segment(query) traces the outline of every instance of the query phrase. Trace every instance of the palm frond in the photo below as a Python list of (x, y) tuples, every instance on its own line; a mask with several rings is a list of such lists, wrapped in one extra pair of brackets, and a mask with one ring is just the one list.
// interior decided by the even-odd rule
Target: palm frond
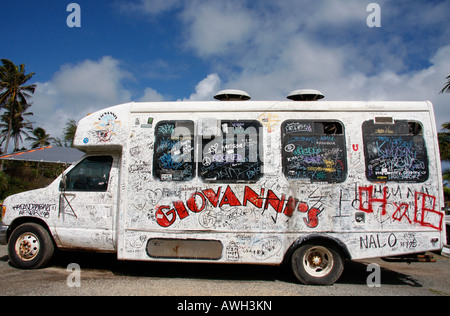
[(448, 92), (446, 93), (450, 92), (450, 76), (448, 76), (446, 77), (447, 81), (445, 85), (441, 91), (440, 92), (441, 94), (445, 92)]

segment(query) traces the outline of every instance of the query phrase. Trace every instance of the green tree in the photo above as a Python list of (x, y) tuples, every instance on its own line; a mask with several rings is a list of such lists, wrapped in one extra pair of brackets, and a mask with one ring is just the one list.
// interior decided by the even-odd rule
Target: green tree
[(77, 123), (75, 120), (71, 119), (69, 119), (66, 123), (66, 125), (63, 131), (63, 139), (67, 147), (73, 147), (73, 143), (77, 127)]
[[(441, 160), (450, 161), (450, 122), (447, 122), (442, 125), (442, 129), (438, 134), (439, 146), (440, 148)], [(441, 93), (447, 92), (448, 94), (450, 91), (450, 76), (447, 76), (447, 82), (446, 84), (440, 92)]]
[(32, 136), (27, 136), (26, 140), (32, 141), (31, 147), (34, 148), (42, 147), (50, 145), (51, 141), (52, 142), (56, 140), (48, 134), (46, 133), (45, 129), (44, 129), (40, 127), (36, 127), (32, 132)]
[(445, 127), (445, 126), (450, 123), (446, 123), (442, 125), (443, 129), (438, 133), (438, 137), (439, 145), (440, 150), (441, 160), (448, 161), (450, 161), (450, 134), (449, 129)]
[[(442, 130), (438, 134), (439, 146), (440, 148), (441, 160), (450, 161), (450, 122), (447, 122), (442, 125)], [(450, 188), (446, 187), (450, 184), (450, 170), (446, 170), (443, 172), (444, 186), (444, 190), (445, 200), (450, 200)], [(445, 85), (439, 93), (445, 93), (443, 92), (450, 93), (450, 76), (446, 76), (447, 81)]]
[(28, 136), (27, 131), (33, 131), (32, 123), (25, 119), (25, 116), (30, 116), (34, 114), (27, 111), (31, 104), (26, 103), (22, 104), (15, 102), (13, 103), (9, 103), (3, 107), (7, 110), (0, 116), (0, 137), (3, 137), (2, 144), (6, 139), (5, 152), (6, 152), (9, 145), (10, 138), (12, 138), (14, 142), (14, 151), (19, 150), (20, 143), (23, 139), (21, 135)]
[(23, 117), (33, 113), (27, 111), (31, 104), (28, 103), (28, 100), (35, 91), (36, 85), (25, 85), (32, 77), (35, 73), (25, 74), (25, 68), (24, 63), (17, 67), (14, 63), (7, 59), (1, 59), (2, 63), (0, 67), (0, 109), (3, 108), (7, 110), (1, 117), (2, 125), (1, 123), (2, 130), (1, 131), (2, 143), (6, 141), (5, 152), (7, 151), (11, 137), (13, 137), (15, 144), (15, 150), (19, 148), (19, 143), (22, 139), (22, 134), (27, 135), (26, 129), (30, 129), (31, 123)]

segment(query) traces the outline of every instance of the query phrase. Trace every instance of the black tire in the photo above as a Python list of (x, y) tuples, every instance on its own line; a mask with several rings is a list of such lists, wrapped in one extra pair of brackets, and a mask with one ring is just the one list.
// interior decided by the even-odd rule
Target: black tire
[(291, 261), (293, 273), (301, 283), (309, 285), (330, 285), (337, 281), (343, 272), (343, 260), (338, 250), (330, 244), (323, 242), (317, 243), (311, 242), (307, 242), (295, 250), (292, 255)]
[(11, 235), (8, 244), (8, 252), (11, 263), (14, 267), (22, 269), (37, 269), (46, 266), (49, 262), (53, 255), (55, 247), (54, 246), (53, 241), (48, 231), (39, 224), (31, 223), (25, 223), (16, 228)]

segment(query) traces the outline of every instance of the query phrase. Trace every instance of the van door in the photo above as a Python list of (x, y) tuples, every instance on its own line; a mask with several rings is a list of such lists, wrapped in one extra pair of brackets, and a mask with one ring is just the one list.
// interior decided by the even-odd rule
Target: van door
[(59, 212), (55, 229), (61, 246), (65, 248), (78, 248), (96, 250), (115, 251), (115, 237), (114, 230), (117, 205), (119, 169), (119, 157), (108, 155), (86, 157), (64, 175), (60, 185)]

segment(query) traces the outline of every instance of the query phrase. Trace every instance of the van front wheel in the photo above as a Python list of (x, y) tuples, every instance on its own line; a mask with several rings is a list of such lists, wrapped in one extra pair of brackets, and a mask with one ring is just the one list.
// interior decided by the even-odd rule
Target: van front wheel
[(343, 261), (341, 256), (337, 250), (333, 246), (322, 244), (306, 243), (295, 250), (292, 256), (292, 267), (294, 274), (298, 280), (304, 284), (313, 285), (330, 285), (337, 281), (341, 275), (343, 270)]
[(8, 243), (8, 250), (10, 261), (14, 267), (24, 269), (37, 269), (47, 265), (54, 253), (54, 245), (51, 237), (47, 230), (35, 223), (28, 223), (18, 226), (12, 233)]

